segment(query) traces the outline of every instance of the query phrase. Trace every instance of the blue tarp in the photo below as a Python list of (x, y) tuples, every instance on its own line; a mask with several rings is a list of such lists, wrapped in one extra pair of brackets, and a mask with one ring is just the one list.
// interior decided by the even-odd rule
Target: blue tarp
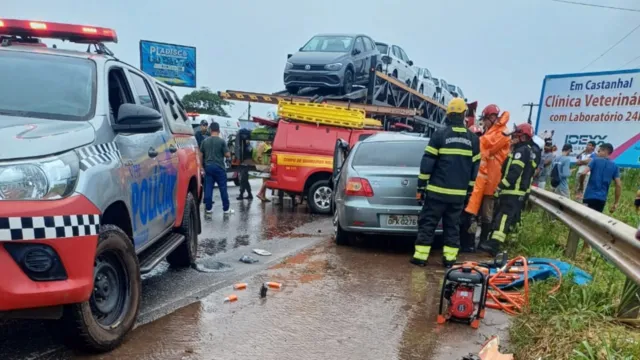
[[(583, 270), (563, 261), (541, 258), (528, 258), (529, 266), (529, 271), (528, 273), (529, 281), (534, 281), (544, 280), (552, 277), (556, 277), (557, 273), (553, 267), (544, 263), (550, 263), (556, 266), (561, 271), (563, 278), (567, 277), (570, 272), (573, 276), (573, 281), (578, 285), (585, 285), (592, 281), (592, 276)], [(501, 286), (501, 288), (506, 289), (516, 287), (522, 287), (524, 284), (524, 274), (521, 274), (521, 278), (507, 285)], [(494, 274), (498, 271), (492, 268), (490, 274)], [(534, 270), (530, 269), (533, 267), (537, 269)]]

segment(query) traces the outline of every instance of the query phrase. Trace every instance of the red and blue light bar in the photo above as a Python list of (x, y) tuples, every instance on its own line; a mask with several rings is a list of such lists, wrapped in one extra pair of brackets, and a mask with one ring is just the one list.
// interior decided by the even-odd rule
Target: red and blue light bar
[(107, 28), (82, 25), (67, 24), (26, 20), (6, 19), (0, 19), (0, 35), (58, 39), (78, 43), (112, 42), (117, 44), (117, 35), (115, 30)]

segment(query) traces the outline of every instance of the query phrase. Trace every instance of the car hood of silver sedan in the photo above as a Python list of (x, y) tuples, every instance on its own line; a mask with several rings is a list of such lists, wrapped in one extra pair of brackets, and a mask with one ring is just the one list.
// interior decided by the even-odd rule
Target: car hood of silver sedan
[(0, 161), (39, 157), (59, 153), (92, 143), (95, 138), (95, 132), (93, 126), (87, 121), (66, 121), (20, 117), (0, 115)]
[(288, 60), (291, 64), (312, 65), (324, 65), (334, 63), (348, 56), (348, 53), (340, 52), (308, 52), (298, 52), (292, 55)]

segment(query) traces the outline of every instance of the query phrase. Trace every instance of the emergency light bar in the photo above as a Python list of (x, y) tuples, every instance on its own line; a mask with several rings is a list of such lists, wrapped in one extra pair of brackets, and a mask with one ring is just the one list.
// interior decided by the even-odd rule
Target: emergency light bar
[(0, 19), (0, 35), (28, 37), (47, 38), (64, 40), (76, 43), (93, 43), (110, 42), (117, 43), (117, 33), (112, 29), (90, 26), (35, 21), (10, 19)]

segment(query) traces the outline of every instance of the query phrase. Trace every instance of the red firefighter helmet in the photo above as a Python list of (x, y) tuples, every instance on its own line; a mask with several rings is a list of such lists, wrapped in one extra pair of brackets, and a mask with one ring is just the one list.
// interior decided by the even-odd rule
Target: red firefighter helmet
[(491, 105), (487, 105), (483, 110), (481, 116), (481, 118), (485, 118), (491, 115), (494, 115), (499, 116), (500, 112), (500, 108), (497, 105), (493, 104), (489, 104)]
[(513, 134), (516, 135), (526, 135), (530, 138), (533, 138), (533, 130), (531, 125), (527, 123), (523, 123), (516, 126), (515, 130)]

